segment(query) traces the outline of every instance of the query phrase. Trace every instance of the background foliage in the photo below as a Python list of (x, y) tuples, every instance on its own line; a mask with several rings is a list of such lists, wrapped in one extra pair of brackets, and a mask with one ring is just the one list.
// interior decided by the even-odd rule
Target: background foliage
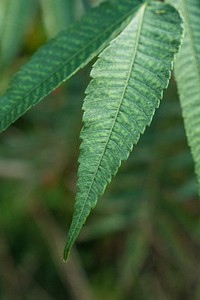
[[(62, 253), (65, 240), (65, 232), (71, 219), (74, 201), (79, 141), (79, 133), (81, 126), (81, 107), (85, 89), (88, 83), (91, 64), (51, 94), (40, 104), (31, 110), (1, 135), (0, 144), (0, 299), (103, 299), (173, 299), (200, 299), (200, 293), (200, 225), (199, 220), (200, 206), (197, 195), (197, 189), (192, 160), (186, 141), (179, 102), (173, 78), (151, 126), (145, 133), (128, 160), (122, 168), (89, 218), (78, 239), (78, 249), (74, 248), (68, 264), (62, 262)], [(9, 15), (4, 10), (7, 4), (13, 2), (4, 0), (0, 4), (0, 33), (1, 47), (8, 49), (9, 40), (16, 39), (8, 59), (1, 59), (0, 90), (3, 94), (11, 75), (37, 48), (47, 40), (47, 36), (54, 36), (63, 26), (67, 26), (99, 1), (65, 1), (69, 7), (64, 15), (62, 10), (56, 10), (56, 15), (52, 14), (54, 1), (20, 1), (33, 6), (27, 8), (29, 18), (17, 18), (8, 23)], [(16, 26), (19, 29), (16, 36), (13, 31)], [(47, 21), (55, 17), (59, 22)], [(9, 24), (10, 28), (5, 30), (4, 24)]]

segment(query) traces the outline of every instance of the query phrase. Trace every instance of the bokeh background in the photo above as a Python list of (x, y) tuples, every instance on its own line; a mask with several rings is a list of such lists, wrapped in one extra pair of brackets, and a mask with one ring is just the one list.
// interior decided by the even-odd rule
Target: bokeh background
[[(90, 79), (92, 63), (79, 72), (28, 112), (0, 136), (0, 299), (77, 300), (184, 300), (200, 300), (200, 205), (197, 193), (197, 187), (192, 158), (187, 144), (175, 82), (173, 76), (160, 107), (156, 113), (151, 126), (147, 129), (130, 156), (106, 190), (105, 194), (91, 214), (78, 239), (67, 264), (62, 262), (62, 254), (67, 231), (72, 217), (76, 186), (77, 161), (80, 143), (79, 134), (82, 125), (81, 120), (82, 113), (81, 108), (84, 97), (84, 91)], [(101, 1), (76, 0), (0, 0), (0, 95), (4, 92), (12, 76), (42, 44), (75, 21)]]

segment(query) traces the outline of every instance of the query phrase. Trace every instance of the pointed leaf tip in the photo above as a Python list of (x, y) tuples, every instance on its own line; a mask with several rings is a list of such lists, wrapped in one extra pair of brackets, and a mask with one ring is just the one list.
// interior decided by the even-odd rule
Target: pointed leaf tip
[(67, 243), (64, 249), (63, 256), (63, 261), (66, 263), (68, 261), (70, 252), (70, 248), (68, 246), (67, 248)]
[(83, 105), (84, 113), (83, 117), (84, 125), (81, 135), (82, 141), (80, 152), (78, 176), (78, 191), (76, 197), (75, 208), (63, 257), (67, 259), (70, 250), (89, 214), (91, 209), (95, 207), (97, 200), (103, 193), (107, 185), (116, 173), (122, 161), (127, 159), (132, 148), (138, 141), (146, 126), (150, 124), (156, 108), (158, 107), (163, 94), (163, 89), (167, 88), (171, 72), (174, 57), (178, 50), (182, 36), (182, 21), (178, 13), (172, 6), (152, 1), (141, 6), (136, 16), (123, 32), (103, 51), (94, 66), (91, 74), (93, 78), (87, 89), (87, 94)]

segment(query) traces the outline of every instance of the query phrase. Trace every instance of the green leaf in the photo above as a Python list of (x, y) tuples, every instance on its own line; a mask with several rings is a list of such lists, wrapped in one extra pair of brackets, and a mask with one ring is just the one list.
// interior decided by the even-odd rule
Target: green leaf
[(4, 96), (0, 98), (0, 131), (5, 129), (20, 116), (58, 86), (65, 80), (71, 76), (79, 69), (84, 66), (104, 48), (110, 40), (120, 32), (130, 20), (130, 18), (137, 10), (140, 5), (142, 0), (119, 0), (104, 3), (90, 12), (79, 22), (67, 30), (62, 32), (54, 39), (50, 41), (37, 52), (32, 58), (13, 78), (7, 91)]
[(199, 187), (199, 193), (200, 191), (200, 0), (181, 0), (179, 2), (184, 21), (185, 32), (185, 36), (183, 41), (183, 45), (180, 52), (177, 56), (175, 67), (175, 75), (178, 87), (183, 114), (187, 137), (195, 163), (195, 167), (198, 179)]
[(132, 148), (138, 141), (140, 134), (144, 132), (146, 126), (150, 124), (155, 110), (158, 106), (163, 93), (163, 89), (167, 87), (174, 56), (178, 50), (182, 34), (181, 20), (177, 11), (171, 6), (151, 1), (149, 5), (145, 4), (141, 7), (137, 15), (130, 24), (110, 45), (100, 56), (91, 73), (93, 78), (87, 89), (87, 94), (83, 107), (85, 111), (83, 117), (84, 127), (81, 133), (82, 142), (79, 160), (78, 181), (78, 190), (76, 198), (75, 209), (64, 253), (64, 259), (66, 260), (70, 249), (91, 210), (96, 204), (98, 197), (102, 195), (107, 184), (116, 173), (122, 161), (127, 159)]

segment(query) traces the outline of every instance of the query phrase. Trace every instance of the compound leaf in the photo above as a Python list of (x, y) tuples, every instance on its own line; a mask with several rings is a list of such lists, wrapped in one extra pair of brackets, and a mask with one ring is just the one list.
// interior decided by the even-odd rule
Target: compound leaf
[(182, 32), (181, 20), (178, 13), (172, 6), (153, 1), (142, 5), (136, 16), (124, 31), (102, 52), (91, 73), (92, 80), (87, 89), (87, 95), (83, 105), (84, 113), (83, 117), (84, 125), (81, 135), (82, 141), (80, 151), (78, 177), (78, 190), (76, 198), (75, 209), (64, 253), (64, 260), (67, 259), (69, 251), (92, 208), (96, 205), (98, 197), (102, 195), (106, 186), (117, 171), (122, 161), (127, 159), (132, 148), (144, 131), (146, 126), (150, 124), (155, 111), (158, 106), (163, 93), (163, 89), (167, 87), (174, 57), (179, 48)]

